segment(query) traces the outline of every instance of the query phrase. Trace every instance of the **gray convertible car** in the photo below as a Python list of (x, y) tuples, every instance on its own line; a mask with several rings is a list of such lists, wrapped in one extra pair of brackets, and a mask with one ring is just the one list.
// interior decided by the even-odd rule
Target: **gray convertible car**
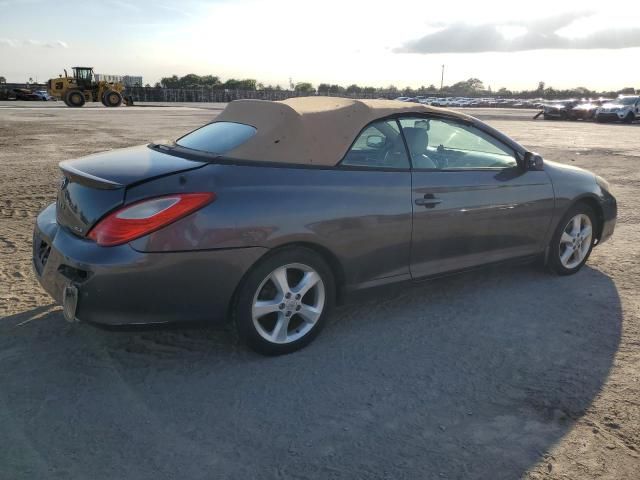
[(618, 207), (606, 181), (587, 171), (547, 161), (479, 120), (450, 111), (412, 103), (315, 97), (274, 102), (252, 100), (232, 101), (216, 120), (167, 145), (155, 144), (97, 154), (59, 164), (63, 174), (56, 201), (38, 214), (33, 241), (33, 264), (39, 282), (62, 306), (66, 319), (113, 325), (232, 319), (241, 338), (253, 349), (266, 354), (289, 353), (309, 343), (320, 331), (334, 305), (350, 295), (368, 288), (430, 277), (512, 259), (538, 259), (557, 275), (575, 274), (587, 260), (592, 248), (612, 236)]

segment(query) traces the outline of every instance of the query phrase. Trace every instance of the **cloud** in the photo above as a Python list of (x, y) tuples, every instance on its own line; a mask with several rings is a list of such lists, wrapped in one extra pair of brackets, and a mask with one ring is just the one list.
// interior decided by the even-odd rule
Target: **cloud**
[(14, 39), (0, 38), (0, 46), (4, 46), (8, 47), (15, 48), (22, 46), (30, 47), (53, 48), (69, 48), (68, 44), (64, 41), (58, 40), (46, 42), (41, 41), (32, 39), (22, 41)]
[(15, 40), (4, 38), (0, 38), (0, 46), (15, 47), (17, 46), (17, 44)]
[(586, 12), (579, 14), (564, 14), (528, 22), (510, 22), (473, 25), (462, 23), (454, 23), (394, 49), (395, 53), (468, 53), (491, 52), (512, 52), (545, 49), (616, 49), (634, 47), (640, 47), (640, 28), (607, 28), (606, 24), (602, 28), (578, 37), (562, 36), (561, 31), (572, 24), (577, 20), (590, 16), (591, 13)]

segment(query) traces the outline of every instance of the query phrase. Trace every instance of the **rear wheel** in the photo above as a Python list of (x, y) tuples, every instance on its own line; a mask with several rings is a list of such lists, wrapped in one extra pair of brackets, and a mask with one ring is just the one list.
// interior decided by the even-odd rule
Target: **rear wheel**
[(103, 96), (103, 104), (108, 107), (119, 107), (122, 103), (122, 97), (120, 93), (116, 91), (110, 90), (105, 92)]
[(586, 262), (589, 257), (593, 247), (597, 222), (597, 218), (593, 209), (584, 203), (579, 203), (570, 209), (560, 222), (551, 242), (548, 264), (552, 271), (560, 275), (569, 275), (578, 272)]
[(248, 274), (240, 288), (235, 301), (234, 317), (238, 335), (253, 350), (266, 355), (277, 355), (290, 353), (304, 347), (319, 334), (334, 304), (335, 294), (334, 280), (331, 270), (321, 256), (312, 250), (300, 247), (295, 247), (278, 252), (261, 261)]
[(66, 105), (72, 107), (82, 107), (85, 103), (85, 99), (84, 95), (81, 91), (75, 90), (70, 90), (65, 96), (64, 100)]

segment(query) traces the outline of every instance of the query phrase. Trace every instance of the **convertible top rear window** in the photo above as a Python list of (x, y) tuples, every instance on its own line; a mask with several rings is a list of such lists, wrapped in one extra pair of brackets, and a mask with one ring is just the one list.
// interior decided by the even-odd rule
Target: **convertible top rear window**
[(256, 134), (256, 128), (252, 126), (240, 123), (230, 122), (215, 122), (206, 125), (182, 137), (176, 141), (177, 145), (191, 149), (214, 154), (224, 154), (236, 148), (241, 145)]

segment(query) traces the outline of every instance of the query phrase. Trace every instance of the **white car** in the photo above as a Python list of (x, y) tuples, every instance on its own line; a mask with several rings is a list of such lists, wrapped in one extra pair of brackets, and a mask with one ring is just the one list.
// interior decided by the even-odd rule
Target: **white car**
[(39, 96), (43, 101), (56, 100), (56, 98), (50, 95), (47, 90), (37, 90), (33, 92), (33, 93)]
[(599, 122), (610, 122), (621, 121), (626, 123), (630, 123), (637, 119), (640, 119), (640, 96), (619, 96), (617, 99), (610, 103), (605, 103), (595, 111), (595, 119)]

